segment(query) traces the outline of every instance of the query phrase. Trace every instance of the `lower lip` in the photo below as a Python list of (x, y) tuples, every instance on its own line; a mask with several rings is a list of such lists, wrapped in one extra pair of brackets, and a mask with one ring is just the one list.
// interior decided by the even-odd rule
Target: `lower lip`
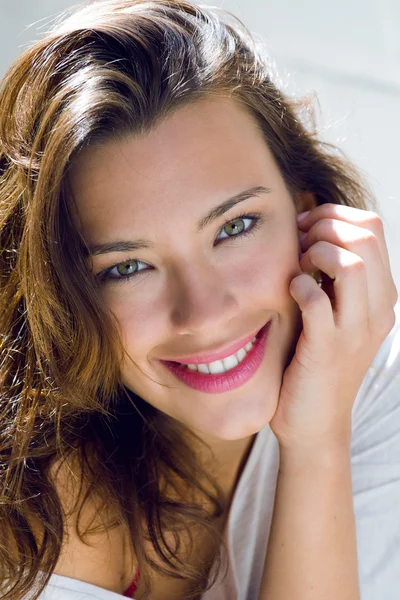
[(266, 343), (271, 322), (270, 320), (260, 331), (257, 335), (257, 339), (252, 348), (240, 364), (226, 372), (218, 374), (206, 374), (190, 370), (186, 367), (170, 361), (161, 361), (173, 374), (177, 378), (189, 387), (205, 393), (221, 393), (233, 390), (245, 384), (255, 373), (258, 369), (263, 359), (265, 353)]

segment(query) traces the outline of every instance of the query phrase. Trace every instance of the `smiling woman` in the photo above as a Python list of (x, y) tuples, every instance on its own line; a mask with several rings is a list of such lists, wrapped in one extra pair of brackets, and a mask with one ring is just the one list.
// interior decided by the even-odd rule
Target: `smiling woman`
[[(400, 499), (400, 408), (395, 380), (399, 328), (393, 311), (397, 301), (382, 226), (372, 198), (353, 167), (301, 120), (309, 103), (290, 100), (273, 84), (266, 56), (243, 25), (228, 12), (186, 1), (158, 0), (106, 0), (89, 3), (66, 18), (18, 59), (4, 78), (0, 94), (0, 351), (0, 589), (4, 600), (116, 599), (126, 595), (141, 600), (288, 600), (338, 600), (346, 590), (346, 600), (392, 600), (400, 552), (387, 556), (386, 547), (400, 548), (396, 498)], [(374, 530), (374, 550), (370, 549), (371, 517), (383, 511), (387, 520)]]

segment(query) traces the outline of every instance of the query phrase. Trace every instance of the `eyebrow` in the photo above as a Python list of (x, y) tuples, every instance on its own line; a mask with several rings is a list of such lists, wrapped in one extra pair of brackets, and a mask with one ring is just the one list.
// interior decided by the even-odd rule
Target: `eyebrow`
[[(262, 193), (269, 194), (273, 190), (264, 186), (256, 186), (245, 190), (231, 197), (218, 206), (214, 208), (200, 220), (197, 226), (197, 232), (201, 232), (207, 225), (224, 214), (237, 204)], [(154, 248), (154, 244), (147, 240), (139, 239), (135, 241), (127, 240), (121, 240), (105, 243), (89, 245), (89, 256), (115, 252), (119, 252), (134, 251), (144, 249), (150, 249)]]

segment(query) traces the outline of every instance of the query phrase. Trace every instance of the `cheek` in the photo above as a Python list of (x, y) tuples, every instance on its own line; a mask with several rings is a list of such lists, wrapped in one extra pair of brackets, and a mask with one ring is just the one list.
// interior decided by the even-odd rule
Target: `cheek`
[(229, 274), (235, 278), (244, 294), (254, 299), (261, 298), (264, 308), (273, 307), (278, 299), (283, 300), (290, 296), (288, 288), (291, 280), (299, 272), (298, 251), (298, 242), (295, 236), (276, 235), (274, 239), (262, 240), (240, 261), (236, 259)]
[(136, 303), (130, 303), (128, 299), (117, 315), (118, 319), (121, 328), (123, 345), (131, 356), (141, 363), (145, 360), (150, 349), (157, 343), (160, 338), (160, 334), (163, 330), (163, 326), (162, 313), (156, 308), (154, 303), (148, 302), (143, 305)]
[(103, 299), (108, 311), (112, 313), (118, 322), (121, 333), (123, 346), (130, 357), (136, 362), (142, 363), (146, 357), (152, 344), (157, 342), (162, 331), (161, 324), (158, 318), (160, 314), (160, 307), (157, 307), (157, 300), (155, 300), (154, 288), (148, 286), (148, 290), (143, 286), (135, 291), (135, 284), (122, 283), (120, 287), (117, 286), (113, 289), (104, 290)]

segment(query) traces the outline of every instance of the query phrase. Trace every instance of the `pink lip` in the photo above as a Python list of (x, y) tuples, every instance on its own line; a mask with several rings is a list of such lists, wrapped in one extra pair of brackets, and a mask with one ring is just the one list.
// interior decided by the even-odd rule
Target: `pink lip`
[(262, 362), (265, 352), (267, 339), (271, 321), (270, 321), (260, 330), (260, 334), (252, 348), (241, 363), (232, 369), (224, 373), (216, 374), (206, 374), (189, 370), (186, 366), (170, 361), (161, 361), (169, 370), (174, 376), (188, 386), (199, 391), (207, 393), (221, 393), (235, 389), (243, 385), (255, 374)]
[(210, 363), (217, 360), (221, 360), (233, 354), (243, 347), (255, 337), (260, 330), (257, 331), (238, 341), (237, 341), (221, 350), (212, 352), (209, 352), (201, 354), (189, 355), (182, 357), (178, 357), (171, 359), (164, 359), (164, 361), (170, 361), (187, 364), (201, 364)]

